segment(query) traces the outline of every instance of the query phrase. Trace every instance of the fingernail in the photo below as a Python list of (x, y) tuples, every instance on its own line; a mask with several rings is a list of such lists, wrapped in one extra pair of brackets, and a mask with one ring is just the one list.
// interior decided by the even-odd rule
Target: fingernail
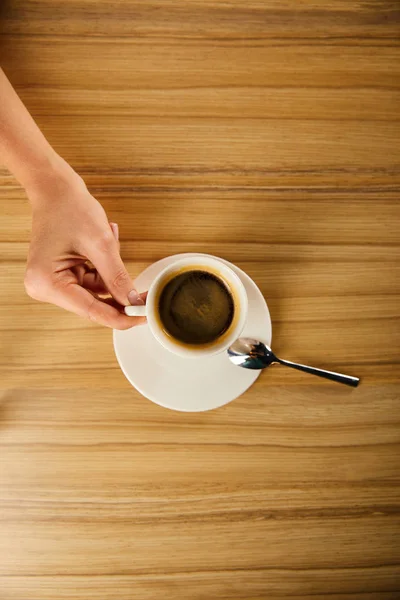
[(117, 223), (111, 222), (110, 221), (110, 225), (113, 232), (114, 236), (117, 241), (119, 240), (119, 227)]
[(138, 292), (136, 290), (132, 290), (128, 295), (128, 299), (131, 305), (136, 306), (141, 306), (145, 305), (145, 303)]

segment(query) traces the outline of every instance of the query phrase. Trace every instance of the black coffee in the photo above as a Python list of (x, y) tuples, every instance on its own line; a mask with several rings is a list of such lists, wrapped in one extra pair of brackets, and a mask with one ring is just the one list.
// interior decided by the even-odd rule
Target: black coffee
[(227, 331), (232, 322), (234, 315), (234, 303), (231, 293), (221, 279), (209, 272), (200, 270), (194, 270), (181, 273), (168, 282), (162, 291), (159, 300), (159, 312), (162, 323), (166, 331), (174, 338), (182, 343), (194, 345), (207, 344), (214, 342)]

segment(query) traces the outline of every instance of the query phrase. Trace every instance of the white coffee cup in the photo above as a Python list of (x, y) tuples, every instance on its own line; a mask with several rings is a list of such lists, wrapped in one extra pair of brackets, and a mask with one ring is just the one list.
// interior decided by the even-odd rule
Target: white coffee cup
[[(214, 355), (225, 351), (240, 335), (246, 322), (248, 307), (247, 295), (243, 284), (239, 277), (234, 271), (218, 258), (200, 254), (194, 256), (178, 259), (159, 273), (152, 283), (149, 289), (145, 306), (125, 306), (125, 313), (129, 316), (147, 316), (147, 325), (155, 338), (160, 343), (168, 350), (182, 357), (191, 358)], [(167, 282), (180, 273), (192, 270), (198, 270), (207, 271), (221, 279), (231, 293), (234, 304), (234, 314), (232, 322), (225, 333), (211, 343), (202, 345), (186, 344), (177, 340), (169, 334), (163, 326), (160, 318), (158, 305), (160, 294)]]

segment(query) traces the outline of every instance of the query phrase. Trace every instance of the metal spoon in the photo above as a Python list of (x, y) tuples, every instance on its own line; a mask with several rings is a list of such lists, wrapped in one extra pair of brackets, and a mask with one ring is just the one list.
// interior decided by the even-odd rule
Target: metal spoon
[(228, 350), (228, 354), (229, 358), (235, 365), (250, 369), (255, 369), (257, 370), (264, 369), (274, 363), (278, 363), (337, 382), (356, 387), (360, 380), (358, 378), (316, 368), (296, 363), (278, 358), (267, 345), (259, 341), (248, 338), (238, 338)]

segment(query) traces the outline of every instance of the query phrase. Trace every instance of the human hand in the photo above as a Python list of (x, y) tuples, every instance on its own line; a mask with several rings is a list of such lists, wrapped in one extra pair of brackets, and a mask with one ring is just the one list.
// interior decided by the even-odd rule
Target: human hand
[[(56, 173), (42, 179), (26, 190), (33, 206), (32, 233), (25, 278), (25, 287), (28, 294), (36, 300), (52, 303), (100, 324), (117, 329), (126, 329), (145, 322), (145, 318), (125, 316), (122, 307), (128, 304), (141, 305), (145, 304), (145, 295), (138, 294), (119, 254), (118, 225), (109, 223), (103, 207), (88, 191), (84, 182), (67, 163), (61, 161)], [(88, 260), (94, 265), (89, 267)]]

